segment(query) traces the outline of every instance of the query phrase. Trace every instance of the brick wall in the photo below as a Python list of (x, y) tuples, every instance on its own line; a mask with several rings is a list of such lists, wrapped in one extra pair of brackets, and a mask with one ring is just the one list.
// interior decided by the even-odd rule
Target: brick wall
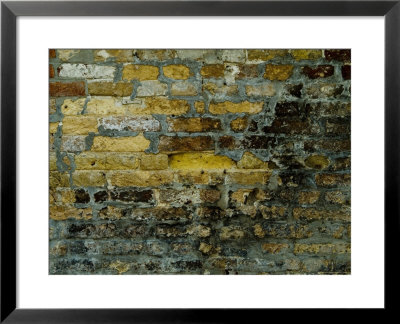
[(49, 174), (50, 274), (350, 274), (350, 50), (108, 50), (49, 50), (50, 133)]

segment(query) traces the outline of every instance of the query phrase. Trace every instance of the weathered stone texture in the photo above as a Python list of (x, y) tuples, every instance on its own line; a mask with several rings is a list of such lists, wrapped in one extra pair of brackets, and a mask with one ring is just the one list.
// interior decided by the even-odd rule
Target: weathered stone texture
[(49, 274), (253, 274), (351, 274), (351, 50), (344, 49), (50, 49), (49, 54), (49, 173)]

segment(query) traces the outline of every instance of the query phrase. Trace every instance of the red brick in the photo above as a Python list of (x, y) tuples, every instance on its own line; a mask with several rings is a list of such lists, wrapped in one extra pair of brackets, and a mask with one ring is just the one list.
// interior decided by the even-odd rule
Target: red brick
[(85, 96), (85, 84), (82, 80), (78, 82), (56, 82), (50, 83), (50, 96), (53, 97), (74, 96)]

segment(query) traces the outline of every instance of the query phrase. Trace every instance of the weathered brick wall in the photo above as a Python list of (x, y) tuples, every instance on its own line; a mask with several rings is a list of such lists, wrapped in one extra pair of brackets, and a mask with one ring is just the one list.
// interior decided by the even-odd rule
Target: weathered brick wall
[(50, 50), (50, 274), (151, 274), (155, 273), (214, 274), (281, 274), (350, 273), (350, 50)]

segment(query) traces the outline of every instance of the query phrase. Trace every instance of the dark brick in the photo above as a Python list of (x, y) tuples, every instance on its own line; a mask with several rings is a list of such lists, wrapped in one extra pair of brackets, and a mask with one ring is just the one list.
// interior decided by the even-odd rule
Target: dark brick
[(299, 84), (295, 85), (287, 85), (286, 88), (287, 92), (291, 95), (295, 97), (300, 98), (302, 97), (302, 94), (301, 90), (303, 89), (303, 84)]
[(350, 80), (351, 78), (351, 66), (349, 65), (343, 65), (341, 69), (343, 79), (346, 80)]
[(212, 138), (208, 136), (190, 137), (182, 137), (160, 136), (159, 149), (161, 151), (170, 151), (168, 152), (177, 151), (195, 151), (214, 150), (214, 142)]
[(330, 61), (334, 60), (337, 61), (346, 62), (350, 62), (351, 58), (351, 51), (350, 49), (338, 50), (335, 49), (331, 50), (325, 50), (325, 58)]
[(273, 122), (271, 126), (266, 126), (262, 129), (265, 133), (298, 134), (302, 134), (306, 135), (311, 134), (319, 134), (320, 130), (319, 126), (308, 119), (304, 120), (295, 120), (283, 118), (276, 118)]
[(298, 102), (278, 102), (275, 107), (275, 115), (278, 116), (282, 117), (286, 116), (287, 117), (296, 116), (300, 116), (301, 114), (300, 108)]
[(89, 203), (90, 199), (89, 193), (86, 190), (82, 189), (78, 189), (76, 190), (75, 191), (75, 202), (78, 203), (85, 203), (83, 204)]
[(99, 191), (94, 194), (94, 198), (95, 202), (103, 202), (108, 200), (108, 192), (106, 191)]
[(134, 190), (119, 190), (117, 191), (111, 191), (110, 194), (111, 200), (117, 200), (125, 202), (151, 202), (153, 199), (153, 191), (151, 190), (140, 190), (142, 191)]
[(330, 65), (320, 65), (316, 67), (314, 67), (306, 66), (302, 68), (302, 73), (306, 75), (311, 79), (324, 78), (331, 76), (334, 74), (334, 67)]

